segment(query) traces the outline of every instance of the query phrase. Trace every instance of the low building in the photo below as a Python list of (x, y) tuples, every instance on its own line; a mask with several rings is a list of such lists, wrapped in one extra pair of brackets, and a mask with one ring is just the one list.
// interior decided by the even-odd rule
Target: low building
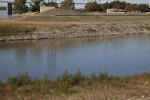
[(122, 9), (107, 9), (107, 13), (126, 13), (126, 10)]

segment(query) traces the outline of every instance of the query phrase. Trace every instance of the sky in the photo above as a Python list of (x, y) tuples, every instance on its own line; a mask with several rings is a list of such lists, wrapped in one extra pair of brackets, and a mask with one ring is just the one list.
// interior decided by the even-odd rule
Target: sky
[[(143, 3), (150, 4), (150, 0), (119, 0), (121, 1), (125, 1), (131, 3)], [(73, 1), (80, 2), (85, 1), (87, 0), (75, 0)], [(108, 0), (100, 0), (100, 2), (102, 3), (103, 2), (108, 2)], [(12, 0), (0, 0), (1, 1), (14, 1)], [(109, 0), (109, 2), (114, 1), (116, 0)], [(3, 5), (7, 5), (5, 4), (0, 4), (0, 6)], [(47, 1), (49, 0), (44, 0)], [(31, 0), (27, 0), (29, 1)], [(99, 0), (96, 0), (98, 1), (99, 1)], [(63, 0), (61, 0), (61, 1), (62, 1)], [(93, 0), (93, 1), (94, 1), (95, 0)]]

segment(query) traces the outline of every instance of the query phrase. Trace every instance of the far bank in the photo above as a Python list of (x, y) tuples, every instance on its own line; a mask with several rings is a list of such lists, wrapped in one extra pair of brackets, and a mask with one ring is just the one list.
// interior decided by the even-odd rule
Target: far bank
[[(137, 22), (135, 23), (119, 23), (101, 24), (82, 24), (58, 25), (9, 25), (1, 26), (0, 28), (2, 28), (0, 34), (0, 41), (5, 41), (24, 40), (28, 40), (45, 39), (52, 39), (65, 38), (69, 38), (88, 37), (94, 37), (103, 36), (120, 35), (124, 35), (143, 34), (150, 34), (150, 23), (142, 22), (144, 23)], [(2, 32), (3, 30), (3, 34)]]
[[(103, 14), (99, 15), (92, 13), (82, 13), (75, 11), (63, 9), (56, 9), (48, 11), (42, 13), (28, 14), (24, 14), (18, 15), (14, 17), (8, 18), (3, 18), (5, 19), (0, 18), (0, 41), (19, 40), (30, 40), (39, 39), (60, 38), (66, 38), (87, 37), (95, 37), (99, 36), (116, 35), (121, 35), (142, 34), (149, 34), (150, 32), (150, 19), (148, 15), (143, 14), (135, 15), (137, 14), (132, 15), (124, 14), (119, 15), (113, 14), (109, 15), (107, 14)], [(66, 16), (61, 16), (61, 14), (63, 14), (68, 15)], [(72, 16), (68, 16), (69, 15), (67, 14), (71, 15)]]

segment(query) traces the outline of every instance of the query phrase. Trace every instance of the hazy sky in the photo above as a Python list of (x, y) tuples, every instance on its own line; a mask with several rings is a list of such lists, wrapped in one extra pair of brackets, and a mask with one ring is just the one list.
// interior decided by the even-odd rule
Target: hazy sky
[[(119, 0), (121, 1), (125, 1), (131, 3), (143, 3), (150, 4), (150, 0)], [(73, 1), (80, 2), (85, 1), (87, 0), (75, 0)], [(108, 0), (101, 0), (100, 1), (102, 3), (103, 2), (107, 2)], [(1, 1), (15, 1), (13, 0), (0, 0)], [(113, 1), (117, 1), (115, 0), (109, 0), (109, 1), (109, 2)], [(7, 5), (5, 4), (1, 4), (0, 2), (0, 5)], [(31, 0), (26, 0), (29, 1)], [(49, 0), (44, 0), (47, 1)], [(64, 0), (59, 0), (62, 1)], [(96, 0), (98, 1), (99, 1), (99, 0)], [(95, 0), (93, 0), (93, 1), (94, 1)]]
[[(150, 0), (120, 0), (120, 1), (126, 1), (126, 2), (130, 2), (130, 3), (150, 3)], [(100, 0), (100, 2), (105, 2), (108, 1), (108, 0)], [(0, 1), (13, 1), (13, 0), (0, 0)], [(86, 1), (86, 0), (74, 0), (74, 1)], [(115, 0), (109, 0), (109, 1), (115, 1)], [(48, 1), (48, 0), (45, 0), (45, 1)], [(30, 0), (27, 1), (30, 1)], [(62, 1), (62, 0), (61, 1)], [(94, 1), (94, 0), (93, 0)], [(98, 0), (99, 1), (99, 0)]]
[[(150, 0), (121, 0), (119, 1), (124, 1), (132, 3), (150, 3)], [(105, 2), (109, 0), (101, 0), (101, 2)], [(109, 1), (113, 1), (115, 0), (111, 0)]]

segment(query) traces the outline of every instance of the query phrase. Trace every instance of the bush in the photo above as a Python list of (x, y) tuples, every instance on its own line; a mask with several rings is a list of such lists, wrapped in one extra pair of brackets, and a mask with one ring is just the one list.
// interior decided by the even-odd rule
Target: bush
[(80, 70), (73, 75), (72, 74), (68, 74), (68, 73), (67, 69), (62, 75), (62, 76), (58, 78), (59, 86), (60, 91), (65, 92), (70, 92), (69, 89), (70, 88), (75, 85), (77, 85), (80, 81), (85, 80), (85, 76), (83, 75), (82, 74)]
[(90, 79), (94, 81), (97, 80), (97, 77), (94, 71), (93, 71), (91, 75)]
[(98, 32), (94, 29), (90, 28), (85, 31), (90, 32), (92, 33), (95, 32)]
[(61, 8), (70, 9), (75, 9), (75, 2), (74, 4), (73, 0), (66, 0), (62, 2), (61, 3)]
[(47, 2), (49, 3), (43, 2), (43, 5), (48, 6), (56, 7), (57, 9), (58, 5), (56, 2)]
[(62, 92), (68, 92), (70, 87), (71, 87), (71, 85), (72, 81), (71, 83), (72, 75), (67, 73), (69, 72), (66, 70), (59, 79), (58, 81), (59, 83), (59, 90)]
[(8, 77), (7, 83), (8, 82), (9, 84), (13, 84), (19, 86), (27, 85), (27, 84), (31, 83), (31, 79), (29, 75), (28, 76), (28, 72), (27, 72), (23, 74), (18, 74), (17, 76), (13, 77)]
[(85, 11), (90, 12), (99, 11), (99, 6), (96, 1), (95, 2), (91, 2), (87, 3), (85, 7)]
[(29, 10), (27, 5), (26, 4), (27, 0), (14, 0), (13, 7), (14, 5), (13, 9), (13, 13), (18, 14), (20, 14), (28, 12), (28, 10)]
[(109, 78), (109, 76), (107, 72), (102, 73), (101, 71), (99, 74), (100, 81), (101, 80), (108, 80)]
[(34, 3), (30, 5), (31, 7), (30, 11), (31, 10), (33, 12), (41, 11), (40, 10), (40, 5), (43, 0), (30, 0)]

